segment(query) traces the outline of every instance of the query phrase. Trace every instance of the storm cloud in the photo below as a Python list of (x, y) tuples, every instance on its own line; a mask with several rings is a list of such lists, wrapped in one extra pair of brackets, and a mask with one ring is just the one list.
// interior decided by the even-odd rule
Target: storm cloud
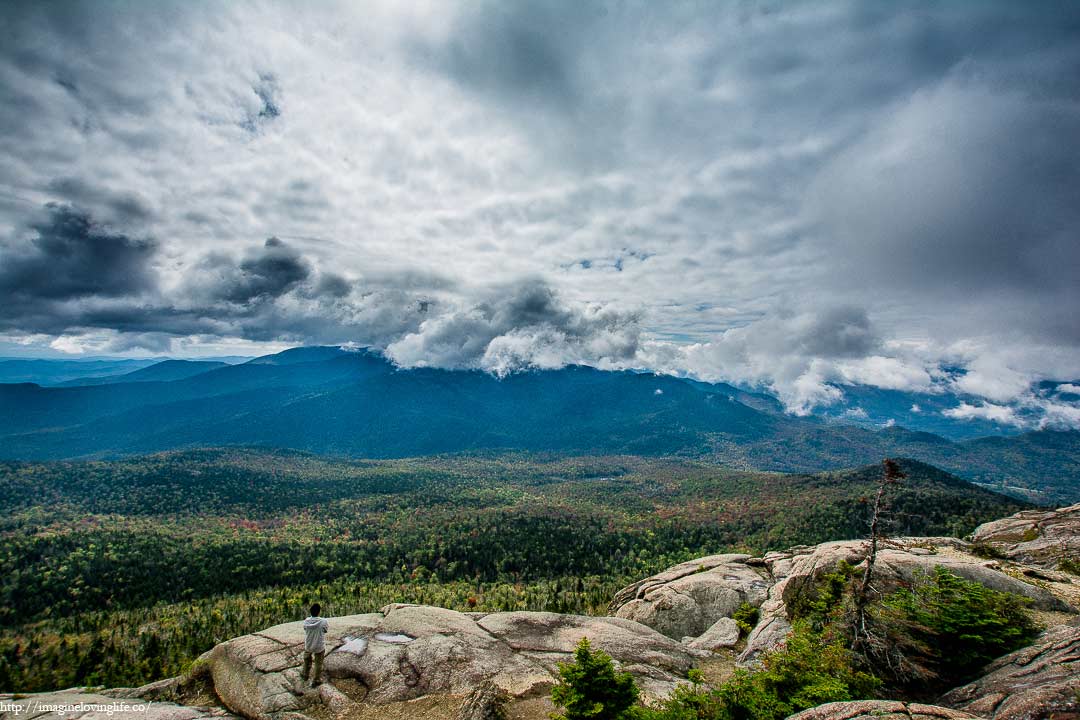
[(30, 225), (30, 239), (21, 246), (14, 243), (5, 247), (0, 266), (0, 291), (10, 303), (26, 302), (35, 299), (54, 301), (100, 296), (108, 298), (138, 294), (152, 288), (155, 282), (150, 262), (157, 246), (152, 240), (136, 239), (95, 226), (87, 215), (67, 206), (51, 204), (45, 208), (44, 217)]
[(841, 401), (850, 385), (964, 395), (952, 415), (1016, 424), (1076, 426), (1075, 398), (1040, 394), (1039, 380), (1080, 380), (1080, 145), (1080, 5), (1064, 3), (872, 3), (838, 0), (815, 3), (615, 3), (324, 4), (301, 11), (287, 3), (4, 3), (0, 17), (0, 349), (193, 354), (276, 348), (284, 344), (353, 342), (382, 348), (400, 364), (475, 368), (497, 373), (574, 363), (648, 369), (767, 388), (798, 414)]
[(211, 277), (213, 286), (208, 293), (214, 298), (240, 304), (279, 297), (292, 290), (312, 274), (312, 266), (295, 250), (277, 238), (273, 237), (266, 240), (262, 248), (249, 254), (237, 264), (228, 257), (213, 255), (199, 264), (199, 275)]
[(5, 252), (0, 281), (0, 327), (35, 334), (63, 334), (75, 331), (120, 331), (98, 350), (168, 352), (172, 336), (217, 335), (260, 341), (287, 340), (333, 344), (358, 344), (379, 349), (400, 365), (482, 369), (501, 375), (524, 368), (558, 368), (570, 363), (601, 365), (632, 359), (637, 351), (640, 330), (635, 316), (601, 307), (567, 303), (540, 277), (488, 289), (483, 300), (473, 304), (441, 300), (422, 286), (448, 286), (436, 278), (382, 277), (364, 283), (323, 271), (284, 240), (274, 237), (236, 257), (215, 251), (195, 261), (179, 286), (162, 285), (153, 267), (160, 260), (156, 241), (136, 240), (100, 227), (86, 214), (68, 206), (46, 206), (46, 219), (31, 227), (32, 238), (23, 254)]
[(917, 93), (899, 106), (893, 117), (839, 156), (823, 171), (811, 196), (812, 211), (821, 217), (822, 230), (835, 244), (837, 279), (849, 279), (893, 296), (917, 293), (948, 303), (970, 303), (974, 295), (982, 312), (1004, 313), (1034, 333), (1080, 342), (1080, 326), (1069, 309), (1080, 305), (1080, 241), (1080, 147), (1072, 140), (1080, 135), (1080, 102), (1073, 98), (1051, 97), (1024, 89), (997, 86), (959, 71), (935, 87)]

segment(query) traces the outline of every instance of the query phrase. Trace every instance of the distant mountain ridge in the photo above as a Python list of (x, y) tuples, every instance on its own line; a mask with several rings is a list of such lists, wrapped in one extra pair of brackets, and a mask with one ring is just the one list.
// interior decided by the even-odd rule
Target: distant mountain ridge
[(156, 360), (140, 359), (96, 359), (74, 360), (11, 358), (0, 358), (0, 383), (32, 383), (44, 385), (52, 385), (82, 378), (95, 378), (121, 375), (154, 364)]
[(102, 377), (79, 378), (59, 383), (58, 386), (65, 387), (108, 384), (130, 382), (152, 382), (157, 381), (166, 382), (183, 379), (228, 365), (221, 361), (203, 361), (171, 359), (154, 363), (136, 370), (118, 375), (110, 375)]
[(1080, 500), (1080, 432), (1045, 432), (953, 442), (937, 435), (896, 427), (882, 430), (785, 415), (764, 397), (724, 384), (709, 384), (670, 376), (572, 366), (559, 370), (516, 373), (501, 379), (479, 371), (452, 371), (429, 368), (400, 369), (375, 352), (310, 346), (207, 370), (199, 363), (145, 368), (132, 382), (46, 388), (31, 384), (0, 384), (0, 459), (49, 459), (114, 456), (211, 445), (246, 445), (291, 448), (332, 455), (381, 458), (504, 449), (591, 454), (677, 455), (708, 458), (737, 467), (810, 473), (865, 464), (893, 455), (913, 457), (1021, 497), (1049, 502)]

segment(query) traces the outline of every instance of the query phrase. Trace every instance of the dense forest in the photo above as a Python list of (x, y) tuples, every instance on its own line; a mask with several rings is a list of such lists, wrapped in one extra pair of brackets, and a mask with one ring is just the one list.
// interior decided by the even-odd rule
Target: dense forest
[[(877, 479), (878, 467), (803, 476), (736, 470), (691, 460), (498, 454), (373, 461), (333, 460), (295, 452), (209, 449), (106, 462), (0, 463), (0, 499), (7, 511), (0, 521), (0, 689), (27, 691), (83, 684), (131, 685), (174, 674), (217, 641), (302, 616), (305, 604), (318, 598), (334, 615), (375, 610), (388, 602), (417, 602), (479, 610), (535, 609), (601, 614), (617, 588), (678, 561), (721, 551), (751, 551), (865, 535), (866, 498)], [(893, 501), (894, 534), (965, 534), (980, 522), (1015, 512), (1023, 504), (978, 488), (925, 464), (904, 462), (908, 478)]]

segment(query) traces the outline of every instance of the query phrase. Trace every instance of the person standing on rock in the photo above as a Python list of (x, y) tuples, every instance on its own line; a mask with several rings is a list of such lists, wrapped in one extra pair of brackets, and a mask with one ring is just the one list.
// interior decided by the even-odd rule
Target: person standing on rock
[[(304, 664), (301, 678), (306, 681), (311, 676), (311, 687), (316, 687), (322, 683), (322, 677), (323, 662), (325, 655), (325, 648), (324, 637), (328, 630), (328, 621), (320, 616), (321, 608), (320, 603), (313, 603), (309, 609), (310, 616), (304, 622), (305, 640)], [(314, 671), (311, 675), (312, 664), (314, 660)]]

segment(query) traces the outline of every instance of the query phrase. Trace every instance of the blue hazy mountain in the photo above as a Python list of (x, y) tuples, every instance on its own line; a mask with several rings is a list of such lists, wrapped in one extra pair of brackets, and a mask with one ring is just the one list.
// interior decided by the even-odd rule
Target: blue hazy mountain
[(34, 383), (42, 385), (51, 385), (84, 378), (98, 378), (119, 376), (151, 365), (158, 361), (151, 359), (91, 359), (75, 360), (53, 359), (0, 358), (0, 383)]
[(83, 377), (56, 384), (62, 386), (98, 385), (131, 382), (165, 382), (183, 379), (207, 372), (228, 365), (222, 361), (201, 361), (172, 359), (158, 362), (136, 370), (118, 375), (110, 375), (102, 377)]
[(976, 481), (1034, 499), (1080, 501), (1080, 432), (1045, 432), (957, 441), (936, 434), (898, 426), (884, 429), (785, 415), (773, 398), (733, 387), (647, 373), (572, 366), (559, 370), (516, 373), (500, 379), (483, 372), (397, 368), (375, 352), (303, 347), (237, 364), (210, 368), (182, 365), (150, 366), (128, 381), (51, 388), (29, 383), (0, 385), (0, 458), (25, 460), (115, 456), (201, 446), (239, 445), (295, 448), (330, 455), (379, 458), (493, 450), (687, 456), (712, 459), (733, 466), (770, 470), (810, 472), (856, 466), (898, 455), (920, 459)]
[(988, 436), (1011, 436), (1023, 433), (1022, 428), (978, 418), (954, 419), (942, 413), (963, 403), (980, 404), (977, 398), (951, 393), (921, 393), (892, 390), (860, 385), (840, 387), (844, 398), (834, 405), (817, 409), (816, 414), (821, 417), (868, 427), (882, 427), (895, 424), (909, 429), (933, 433), (955, 440), (962, 440)]
[(7, 457), (66, 457), (114, 452), (134, 452), (213, 443), (262, 444), (383, 457), (462, 450), (512, 447), (535, 450), (620, 451), (655, 454), (685, 450), (702, 433), (720, 433), (747, 439), (769, 435), (790, 419), (758, 411), (732, 399), (733, 388), (640, 373), (603, 371), (576, 366), (557, 371), (520, 373), (499, 379), (483, 372), (396, 368), (377, 354), (325, 348), (300, 348), (168, 382), (137, 382), (92, 386), (45, 388), (30, 384), (0, 386), (4, 406), (20, 410), (0, 414), (0, 453)]
[[(985, 402), (980, 398), (955, 392), (919, 393), (884, 389), (858, 385), (838, 386), (844, 396), (841, 401), (827, 407), (817, 409), (815, 414), (822, 418), (874, 428), (897, 425), (910, 429), (938, 434), (953, 440), (965, 440), (983, 437), (1008, 437), (1024, 434), (1024, 429), (1013, 424), (1005, 424), (975, 417), (955, 418), (944, 414), (964, 403), (977, 407)], [(1031, 394), (1041, 400), (1054, 400), (1067, 403), (1074, 403), (1080, 400), (1080, 395), (1061, 389), (1079, 386), (1076, 382), (1066, 383), (1046, 381), (1035, 384)], [(1032, 427), (1039, 426), (1040, 412), (1035, 405), (1016, 404), (1010, 408), (1017, 419)]]

